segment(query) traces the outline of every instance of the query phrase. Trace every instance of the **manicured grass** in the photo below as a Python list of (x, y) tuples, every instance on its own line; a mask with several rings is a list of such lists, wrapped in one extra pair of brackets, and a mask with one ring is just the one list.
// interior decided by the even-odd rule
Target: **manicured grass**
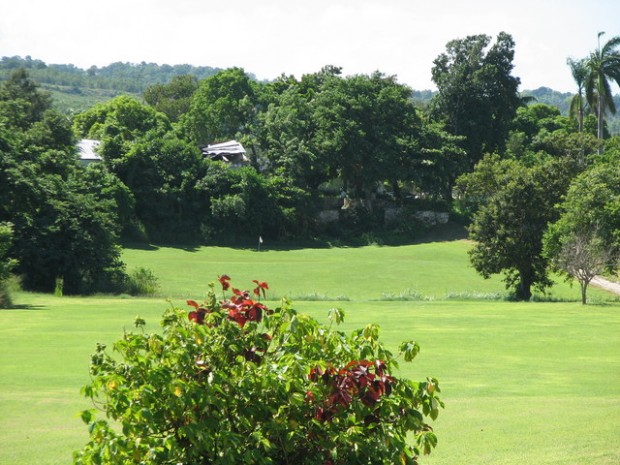
[[(345, 331), (373, 322), (381, 325), (381, 336), (394, 350), (400, 341), (416, 339), (423, 349), (413, 364), (401, 364), (402, 374), (413, 379), (438, 377), (446, 407), (434, 425), (440, 444), (430, 457), (421, 458), (422, 465), (494, 464), (614, 465), (620, 462), (620, 444), (617, 440), (620, 423), (620, 304), (613, 300), (584, 307), (577, 302), (579, 289), (564, 285), (553, 292), (557, 298), (573, 298), (574, 302), (517, 303), (500, 301), (441, 301), (446, 292), (495, 293), (503, 291), (501, 280), (484, 281), (468, 269), (464, 242), (399, 247), (376, 247), (255, 252), (220, 248), (206, 248), (191, 252), (165, 247), (153, 251), (127, 250), (124, 257), (130, 266), (150, 266), (161, 280), (162, 296), (170, 295), (174, 304), (183, 305), (185, 297), (198, 298), (216, 274), (229, 273), (239, 285), (257, 278), (269, 281), (274, 294), (337, 296), (344, 293), (352, 300), (344, 302), (297, 300), (295, 307), (325, 321), (327, 310), (336, 305), (346, 310)], [(98, 341), (110, 344), (121, 337), (123, 328), (131, 328), (136, 314), (147, 319), (147, 330), (156, 332), (162, 311), (168, 304), (163, 297), (148, 299), (100, 297), (76, 298), (22, 293), (14, 297), (19, 309), (0, 311), (0, 465), (36, 464), (45, 465), (70, 463), (72, 451), (82, 447), (87, 437), (86, 426), (77, 418), (80, 410), (91, 407), (78, 391), (88, 380), (89, 357)], [(375, 300), (384, 292), (398, 293), (409, 288), (436, 300), (392, 302)], [(598, 291), (595, 298), (602, 302), (607, 294)]]
[(79, 390), (88, 380), (88, 366), (97, 342), (111, 343), (120, 338), (124, 327), (130, 328), (136, 313), (144, 314), (149, 320), (151, 330), (155, 330), (165, 304), (162, 300), (98, 298), (60, 298), (38, 294), (19, 294), (14, 297), (17, 304), (26, 308), (0, 311), (0, 463), (4, 465), (13, 464), (53, 464), (70, 463), (72, 451), (82, 446), (87, 438), (86, 430), (78, 415), (81, 410), (92, 407), (80, 395)]
[[(415, 293), (427, 298), (442, 300), (450, 295), (465, 296), (487, 296), (506, 295), (505, 287), (499, 276), (488, 280), (481, 278), (469, 264), (467, 252), (471, 245), (466, 241), (434, 242), (396, 247), (373, 246), (353, 248), (275, 250), (264, 249), (260, 251), (215, 247), (203, 247), (189, 250), (171, 247), (158, 247), (153, 250), (125, 249), (122, 257), (129, 267), (144, 266), (152, 269), (160, 281), (160, 294), (165, 297), (179, 297), (196, 296), (206, 291), (207, 284), (223, 274), (231, 276), (236, 286), (249, 288), (253, 279), (269, 282), (271, 297), (287, 296), (296, 300), (319, 298), (342, 300), (379, 300), (386, 296)], [(549, 299), (579, 300), (579, 286), (571, 287), (560, 279), (557, 285), (549, 291)], [(609, 294), (592, 289), (588, 292), (593, 299), (609, 298)]]

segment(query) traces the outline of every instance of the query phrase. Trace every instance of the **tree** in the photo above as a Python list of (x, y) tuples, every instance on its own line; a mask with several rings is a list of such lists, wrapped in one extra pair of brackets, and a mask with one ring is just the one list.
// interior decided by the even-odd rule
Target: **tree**
[(568, 277), (576, 279), (580, 285), (582, 305), (587, 303), (587, 287), (594, 278), (605, 270), (609, 270), (615, 260), (612, 251), (599, 236), (597, 231), (574, 230), (561, 222), (551, 225), (544, 238), (544, 252), (550, 260), (551, 265), (555, 271), (566, 274)]
[(577, 119), (578, 122), (579, 132), (583, 132), (584, 108), (584, 94), (585, 86), (588, 74), (588, 65), (586, 59), (575, 60), (571, 58), (567, 59), (567, 63), (571, 70), (571, 73), (577, 85), (577, 94), (575, 94), (571, 100), (569, 112), (570, 116)]
[(101, 139), (102, 143), (99, 150), (109, 171), (116, 176), (131, 192), (135, 205), (135, 214), (125, 210), (123, 220), (131, 219), (130, 225), (134, 233), (142, 229), (153, 238), (166, 239), (195, 239), (204, 211), (198, 192), (195, 188), (196, 183), (204, 174), (205, 170), (198, 146), (179, 137), (166, 116), (130, 97), (118, 97), (104, 104), (98, 105), (76, 117), (74, 125), (80, 134)]
[(15, 271), (22, 276), (26, 288), (47, 291), (53, 291), (57, 278), (64, 278), (65, 290), (69, 293), (93, 292), (114, 281), (120, 282), (124, 277), (117, 234), (118, 221), (116, 217), (114, 205), (101, 199), (97, 193), (84, 194), (71, 125), (67, 119), (49, 109), (50, 101), (39, 95), (36, 85), (30, 82), (28, 77), (21, 75), (18, 81), (5, 82), (0, 88), (0, 106), (7, 108), (18, 107), (29, 111), (21, 115), (3, 115), (0, 126), (0, 222), (11, 222), (15, 233), (8, 256), (18, 260)]
[(501, 190), (520, 167), (520, 163), (516, 160), (508, 158), (503, 160), (497, 153), (491, 155), (487, 155), (480, 160), (473, 171), (460, 176), (456, 181), (454, 190), (458, 201), (458, 206), (466, 216), (471, 218), (482, 206), (486, 205), (495, 194)]
[(552, 261), (556, 269), (577, 279), (580, 283), (582, 291), (582, 302), (585, 303), (586, 288), (592, 277), (605, 269), (609, 270), (617, 267), (617, 259), (620, 254), (620, 169), (616, 160), (608, 162), (600, 162), (582, 173), (573, 180), (564, 200), (560, 206), (561, 216), (550, 227), (544, 238), (545, 253)]
[(74, 186), (60, 184), (47, 186), (50, 197), (38, 207), (39, 209), (29, 224), (21, 227), (12, 250), (19, 259), (18, 271), (24, 276), (23, 283), (27, 288), (47, 292), (54, 290), (57, 278), (62, 280), (64, 294), (87, 294), (98, 291), (120, 291), (124, 277), (124, 265), (120, 258), (121, 250), (118, 244), (119, 225), (114, 210), (114, 205), (91, 195), (77, 193)]
[[(379, 340), (379, 327), (370, 324), (349, 334), (331, 328), (343, 321), (344, 311), (335, 308), (329, 312), (330, 325), (326, 326), (307, 315), (297, 313), (286, 299), (279, 308), (271, 309), (260, 301), (270, 286), (255, 279), (253, 292), (231, 288), (230, 276), (219, 276), (223, 295), (216, 296), (212, 283), (205, 302), (187, 301), (187, 309), (169, 308), (162, 317), (162, 331), (149, 333), (144, 330), (145, 320), (136, 317), (136, 332), (128, 331), (113, 345), (114, 355), (109, 353), (104, 344), (98, 344), (90, 365), (91, 382), (83, 388), (83, 394), (105, 413), (106, 419), (99, 418), (94, 410), (83, 411), (81, 418), (89, 427), (90, 439), (83, 449), (74, 454), (74, 464), (136, 464), (145, 463), (198, 465), (203, 464), (343, 465), (352, 464), (381, 465), (393, 464), (416, 465), (419, 454), (429, 454), (438, 441), (426, 419), (436, 419), (443, 404), (439, 398), (438, 380), (431, 378), (417, 382), (395, 376), (398, 360)], [(400, 344), (398, 359), (411, 362), (419, 351), (419, 344), (411, 341)]]
[(42, 119), (43, 113), (51, 108), (51, 97), (49, 93), (42, 92), (39, 87), (30, 77), (28, 73), (24, 68), (13, 71), (9, 79), (0, 86), (0, 114), (7, 118), (10, 125), (17, 128), (26, 129), (32, 124)]
[(139, 222), (136, 217), (135, 206), (136, 202), (135, 197), (131, 190), (113, 173), (102, 163), (91, 163), (79, 173), (80, 183), (76, 187), (77, 191), (83, 194), (90, 194), (101, 200), (113, 205), (121, 233), (121, 237), (132, 240), (141, 240), (145, 239), (139, 232)]
[(582, 122), (586, 129), (580, 132), (576, 121), (560, 114), (558, 108), (545, 104), (535, 103), (524, 107), (520, 107), (513, 121), (507, 145), (506, 155), (513, 157), (527, 164), (536, 164), (541, 158), (552, 157), (562, 158), (566, 157), (576, 163), (579, 168), (583, 169), (587, 164), (590, 156), (596, 153), (596, 138), (587, 129), (588, 116)]
[(193, 95), (189, 110), (182, 119), (181, 124), (189, 140), (198, 145), (204, 145), (236, 138), (248, 133), (252, 122), (255, 117), (255, 110), (256, 100), (255, 85), (248, 74), (241, 68), (232, 68), (220, 72), (200, 82), (199, 87)]
[(548, 273), (548, 261), (542, 253), (542, 242), (548, 223), (557, 220), (557, 213), (554, 207), (567, 188), (571, 173), (566, 167), (565, 160), (551, 160), (530, 168), (518, 163), (511, 163), (506, 170), (502, 169), (495, 171), (502, 174), (502, 179), (494, 179), (493, 184), (497, 187), (495, 191), (487, 191), (491, 194), (475, 214), (469, 230), (470, 236), (476, 243), (469, 252), (471, 261), (475, 269), (486, 279), (493, 274), (504, 273), (507, 288), (513, 288), (516, 300), (530, 300), (532, 293), (531, 288), (536, 287), (542, 290), (551, 285)]
[[(78, 136), (102, 140), (104, 150), (106, 141), (116, 148), (130, 143), (150, 131), (156, 130), (162, 134), (172, 129), (170, 122), (166, 116), (147, 105), (142, 104), (135, 98), (125, 95), (121, 95), (104, 103), (96, 104), (90, 109), (74, 117), (74, 129)], [(121, 156), (127, 150), (119, 151), (110, 149), (108, 154), (102, 153), (109, 163), (113, 159)]]
[(331, 156), (330, 174), (334, 177), (338, 176), (346, 187), (358, 198), (367, 198), (383, 180), (389, 182), (398, 197), (398, 180), (411, 179), (413, 162), (420, 137), (421, 120), (411, 100), (411, 91), (407, 86), (397, 83), (395, 77), (387, 77), (377, 72), (370, 76), (358, 75), (342, 79), (338, 78), (326, 79), (320, 93), (315, 96), (316, 110), (317, 138), (322, 149)]
[(17, 262), (9, 257), (9, 252), (13, 237), (13, 231), (12, 224), (8, 223), (0, 223), (0, 308), (6, 308), (11, 304), (11, 300), (6, 282), (10, 275), (10, 273)]
[(147, 88), (144, 92), (144, 100), (158, 111), (165, 114), (171, 122), (176, 122), (189, 110), (191, 99), (199, 86), (198, 81), (194, 76), (182, 75), (184, 76), (176, 76), (167, 84), (155, 84)]
[(590, 54), (587, 60), (588, 74), (585, 84), (586, 96), (591, 108), (595, 109), (598, 121), (597, 130), (597, 136), (599, 140), (599, 153), (602, 153), (603, 125), (603, 121), (608, 110), (611, 114), (616, 114), (616, 109), (609, 81), (613, 81), (620, 86), (620, 36), (616, 36), (609, 40), (601, 48), (600, 41), (600, 37), (605, 33), (600, 31), (598, 35), (599, 43), (598, 48)]
[(197, 147), (179, 138), (172, 132), (163, 133), (153, 130), (136, 139), (125, 154), (114, 162), (113, 169), (121, 181), (130, 189), (135, 201), (135, 215), (145, 227), (150, 237), (163, 239), (180, 238), (190, 239), (197, 232), (201, 217), (205, 213), (195, 186), (197, 182), (205, 173), (204, 162)]
[(402, 173), (401, 175), (404, 180), (412, 179), (417, 189), (431, 198), (439, 199), (451, 203), (453, 199), (453, 189), (457, 178), (467, 167), (467, 154), (462, 147), (463, 137), (453, 135), (447, 132), (443, 123), (424, 120), (421, 127), (420, 142), (417, 148), (418, 153), (411, 157), (410, 161), (412, 165), (410, 173)]
[(266, 110), (259, 115), (260, 122), (258, 136), (262, 150), (262, 154), (268, 161), (272, 172), (291, 178), (296, 186), (316, 194), (320, 185), (330, 179), (330, 153), (322, 149), (317, 137), (318, 124), (315, 115), (316, 107), (313, 103), (316, 93), (320, 92), (320, 88), (308, 89), (304, 82), (292, 81), (274, 83), (279, 87), (286, 87), (273, 96)]
[(502, 32), (497, 35), (496, 42), (489, 47), (491, 39), (488, 35), (477, 35), (451, 41), (446, 46), (447, 51), (436, 58), (432, 70), (432, 77), (438, 89), (438, 93), (432, 100), (433, 115), (446, 122), (446, 129), (453, 134), (467, 137), (464, 143), (469, 159), (469, 169), (482, 158), (483, 153), (502, 152), (512, 120), (517, 109), (523, 103), (518, 93), (519, 78), (512, 76), (514, 51), (514, 41), (509, 34)]

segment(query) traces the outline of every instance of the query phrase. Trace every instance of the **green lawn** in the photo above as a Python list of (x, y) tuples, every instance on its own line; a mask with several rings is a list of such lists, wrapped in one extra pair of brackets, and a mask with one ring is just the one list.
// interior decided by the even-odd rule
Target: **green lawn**
[[(393, 295), (417, 293), (424, 297), (439, 300), (452, 296), (472, 295), (476, 296), (505, 295), (504, 284), (499, 277), (483, 280), (469, 264), (467, 252), (471, 245), (466, 241), (435, 242), (396, 247), (371, 246), (354, 248), (271, 250), (256, 251), (221, 247), (204, 247), (196, 249), (185, 249), (170, 247), (159, 247), (154, 250), (126, 249), (122, 255), (130, 270), (137, 265), (151, 268), (160, 280), (160, 294), (165, 297), (182, 298), (203, 293), (209, 282), (216, 280), (218, 275), (229, 274), (238, 287), (252, 286), (252, 279), (269, 281), (271, 297), (287, 296), (296, 300), (312, 298), (328, 298), (339, 300), (380, 300), (384, 294)], [(579, 299), (579, 285), (571, 287), (560, 279), (548, 294), (551, 299)], [(595, 300), (608, 298), (608, 294), (592, 289), (589, 295)]]
[[(620, 304), (603, 292), (591, 292), (598, 304), (583, 307), (578, 302), (578, 288), (561, 285), (552, 294), (559, 299), (573, 298), (573, 302), (516, 303), (500, 301), (444, 300), (447, 293), (503, 293), (501, 280), (481, 280), (467, 265), (465, 241), (400, 247), (375, 247), (254, 252), (221, 248), (205, 248), (190, 252), (174, 248), (125, 251), (128, 266), (150, 266), (160, 278), (162, 298), (146, 299), (100, 297), (76, 298), (23, 293), (15, 296), (18, 309), (0, 311), (0, 465), (71, 463), (71, 452), (85, 443), (88, 434), (77, 413), (89, 406), (78, 391), (87, 382), (89, 357), (97, 342), (112, 343), (139, 313), (147, 320), (147, 330), (156, 330), (168, 295), (177, 306), (187, 297), (198, 298), (216, 274), (229, 273), (239, 286), (253, 279), (267, 280), (277, 295), (337, 297), (344, 294), (352, 300), (339, 302), (298, 300), (295, 307), (324, 320), (328, 308), (338, 305), (346, 310), (346, 330), (374, 322), (382, 327), (382, 338), (394, 347), (402, 340), (416, 339), (423, 349), (413, 364), (402, 364), (402, 374), (418, 380), (430, 375), (439, 378), (446, 407), (434, 424), (440, 443), (432, 455), (421, 460), (425, 465), (494, 464), (556, 464), (615, 465), (620, 463), (620, 337)], [(399, 293), (409, 288), (435, 300), (402, 301), (377, 301), (383, 293)]]

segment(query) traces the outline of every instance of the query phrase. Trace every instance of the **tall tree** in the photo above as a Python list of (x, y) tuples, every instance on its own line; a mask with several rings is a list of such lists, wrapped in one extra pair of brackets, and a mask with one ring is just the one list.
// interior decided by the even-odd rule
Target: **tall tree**
[(575, 60), (571, 58), (567, 59), (568, 67), (570, 67), (573, 78), (577, 86), (577, 92), (571, 100), (569, 112), (570, 116), (577, 119), (578, 123), (579, 132), (583, 132), (583, 124), (585, 108), (585, 86), (588, 73), (587, 60), (583, 59)]
[(7, 118), (9, 123), (14, 127), (25, 129), (30, 125), (42, 119), (43, 113), (51, 108), (52, 101), (49, 93), (41, 91), (39, 87), (30, 77), (25, 69), (18, 69), (12, 73), (9, 79), (0, 86), (0, 114)]
[(615, 160), (603, 161), (595, 164), (575, 178), (572, 182), (564, 200), (561, 205), (561, 217), (556, 224), (553, 235), (549, 237), (550, 246), (553, 245), (553, 251), (557, 252), (568, 238), (585, 233), (589, 235), (596, 231), (595, 236), (602, 240), (606, 248), (613, 252), (611, 256), (618, 256), (620, 252), (620, 169), (617, 158)]
[(27, 110), (23, 115), (0, 112), (0, 221), (13, 223), (15, 233), (9, 256), (18, 260), (16, 271), (23, 276), (23, 283), (27, 288), (48, 291), (54, 289), (56, 277), (64, 277), (65, 292), (74, 293), (101, 290), (101, 285), (118, 278), (117, 283), (123, 278), (123, 265), (120, 259), (117, 232), (118, 222), (112, 202), (103, 201), (98, 192), (85, 194), (70, 123), (67, 119), (49, 110), (50, 101), (40, 95), (35, 84), (26, 76), (19, 74), (19, 81), (10, 81), (0, 86), (0, 105), (2, 109), (21, 108)]
[(620, 86), (620, 36), (616, 36), (608, 41), (601, 47), (600, 39), (604, 32), (599, 32), (598, 37), (599, 43), (597, 49), (591, 53), (587, 60), (588, 73), (585, 85), (586, 97), (591, 107), (596, 110), (598, 123), (597, 128), (597, 136), (599, 140), (599, 154), (602, 153), (603, 125), (603, 121), (607, 112), (615, 115), (616, 109), (611, 89), (610, 82), (613, 81)]
[[(311, 92), (300, 82), (295, 81), (285, 83), (286, 89), (280, 91), (272, 97), (274, 101), (269, 104), (267, 109), (260, 116), (260, 126), (259, 137), (264, 156), (275, 171), (293, 180), (295, 185), (314, 193), (318, 190), (320, 184), (329, 180), (330, 153), (322, 150), (317, 138), (317, 120), (314, 116), (315, 107), (312, 103), (315, 95), (319, 89), (315, 89)], [(277, 85), (282, 86), (282, 82), (278, 80)]]
[(436, 58), (432, 70), (432, 78), (438, 89), (438, 93), (434, 98), (432, 104), (434, 115), (445, 121), (447, 130), (456, 135), (465, 136), (464, 146), (469, 156), (469, 170), (487, 153), (500, 151), (504, 148), (511, 122), (517, 109), (523, 103), (517, 91), (521, 79), (512, 75), (515, 43), (509, 34), (502, 32), (498, 34), (495, 44), (491, 44), (491, 37), (484, 35), (477, 35), (451, 41), (446, 46), (447, 50)]
[(330, 154), (332, 175), (338, 175), (346, 186), (351, 189), (357, 198), (366, 198), (371, 191), (375, 190), (379, 182), (388, 181), (398, 194), (397, 181), (411, 175), (411, 163), (420, 134), (421, 120), (411, 100), (411, 91), (407, 86), (397, 83), (395, 79), (377, 72), (369, 76), (360, 75), (339, 79), (327, 79), (313, 102), (317, 105), (314, 115), (317, 121), (317, 137), (321, 146)]
[(188, 111), (192, 97), (199, 85), (197, 79), (193, 76), (184, 75), (180, 76), (176, 76), (167, 84), (155, 84), (147, 88), (144, 92), (144, 98), (146, 102), (157, 110), (167, 115), (171, 122), (177, 122), (180, 117)]
[(255, 115), (256, 95), (254, 81), (240, 68), (232, 68), (220, 72), (202, 81), (198, 89), (193, 95), (188, 113), (182, 118), (182, 125), (189, 138), (196, 144), (207, 144), (240, 137), (249, 132), (249, 128)]
[(551, 285), (548, 273), (548, 261), (542, 253), (543, 236), (548, 223), (557, 219), (556, 204), (567, 187), (569, 174), (563, 160), (553, 159), (545, 163), (529, 168), (520, 163), (511, 163), (500, 169), (486, 170), (493, 177), (495, 172), (502, 177), (491, 182), (487, 180), (483, 184), (496, 184), (497, 190), (491, 193), (485, 204), (478, 210), (470, 227), (470, 237), (476, 242), (470, 253), (470, 258), (474, 267), (483, 277), (487, 278), (494, 274), (504, 273), (507, 288), (513, 289), (516, 300), (530, 300), (533, 286), (543, 289)]

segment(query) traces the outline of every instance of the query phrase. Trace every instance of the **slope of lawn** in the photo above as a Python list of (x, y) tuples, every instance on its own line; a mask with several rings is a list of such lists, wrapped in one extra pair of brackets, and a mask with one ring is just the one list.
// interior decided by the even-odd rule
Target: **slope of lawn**
[[(241, 287), (251, 287), (253, 279), (268, 281), (272, 298), (286, 296), (296, 300), (328, 299), (341, 300), (376, 300), (412, 296), (437, 300), (457, 298), (483, 298), (506, 296), (505, 288), (500, 276), (487, 280), (481, 278), (469, 264), (467, 252), (471, 245), (467, 240), (446, 242), (434, 242), (396, 247), (376, 246), (325, 249), (315, 248), (280, 250), (237, 249), (222, 247), (204, 247), (193, 249), (169, 247), (154, 247), (150, 249), (125, 249), (123, 255), (129, 271), (138, 266), (150, 268), (160, 280), (160, 296), (182, 298), (205, 291), (209, 282), (216, 280), (218, 275), (227, 274)], [(579, 299), (579, 285), (570, 286), (559, 278), (558, 283), (548, 292), (547, 299), (575, 300)], [(595, 300), (607, 295), (592, 288), (589, 295)]]
[[(413, 364), (401, 364), (401, 374), (414, 379), (438, 377), (446, 407), (433, 425), (440, 443), (431, 456), (421, 458), (422, 465), (497, 464), (563, 464), (610, 465), (620, 463), (620, 444), (617, 440), (620, 422), (620, 304), (606, 293), (591, 290), (595, 305), (582, 306), (577, 302), (579, 290), (563, 284), (552, 292), (555, 299), (574, 301), (517, 303), (485, 300), (446, 300), (447, 294), (465, 296), (503, 294), (503, 284), (499, 279), (484, 281), (468, 267), (465, 241), (397, 247), (369, 247), (345, 249), (308, 249), (260, 252), (225, 248), (126, 250), (124, 257), (129, 267), (146, 266), (154, 270), (161, 282), (160, 298), (66, 297), (21, 293), (15, 296), (17, 308), (0, 312), (0, 465), (63, 464), (71, 462), (71, 452), (86, 443), (87, 428), (79, 419), (79, 411), (90, 406), (78, 391), (88, 380), (88, 359), (98, 341), (110, 344), (121, 337), (124, 328), (130, 329), (136, 314), (146, 318), (148, 331), (155, 331), (169, 295), (173, 304), (182, 305), (186, 297), (200, 298), (208, 282), (223, 273), (230, 274), (238, 287), (255, 279), (268, 280), (274, 295), (300, 296), (294, 306), (323, 320), (332, 305), (346, 310), (346, 331), (372, 322), (380, 324), (382, 338), (394, 349), (400, 341), (416, 339), (423, 349)], [(411, 297), (412, 291), (435, 300), (380, 301), (381, 296), (405, 292)], [(351, 301), (312, 301), (346, 295)]]

